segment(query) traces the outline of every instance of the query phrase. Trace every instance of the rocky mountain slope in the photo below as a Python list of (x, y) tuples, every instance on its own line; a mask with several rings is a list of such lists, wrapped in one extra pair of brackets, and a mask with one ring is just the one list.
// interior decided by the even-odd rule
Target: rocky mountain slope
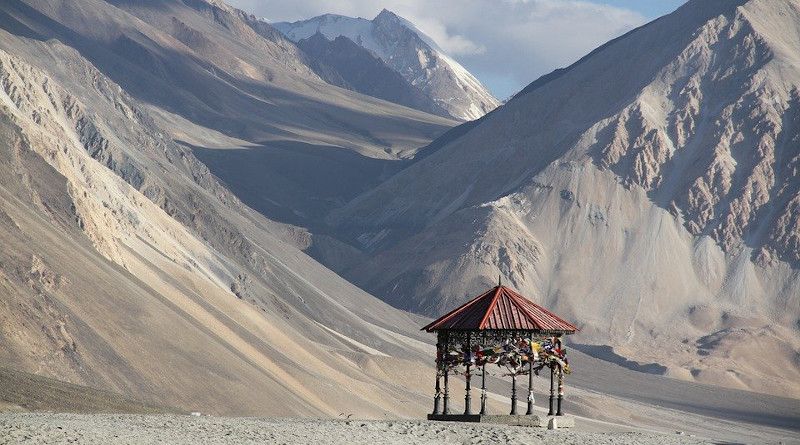
[(295, 43), (319, 33), (332, 40), (341, 35), (362, 46), (384, 61), (387, 66), (399, 73), (412, 85), (422, 90), (429, 98), (455, 118), (463, 120), (475, 120), (497, 107), (499, 103), (481, 83), (458, 63), (447, 55), (428, 37), (408, 21), (385, 9), (372, 20), (329, 14), (294, 23), (281, 22), (273, 25)]
[[(431, 348), (418, 330), (418, 318), (392, 308), (351, 285), (298, 250), (309, 238), (302, 229), (274, 222), (249, 209), (194, 155), (212, 147), (248, 151), (257, 143), (331, 144), (315, 154), (354, 167), (372, 166), (370, 154), (396, 159), (395, 151), (413, 147), (452, 122), (327, 85), (304, 63), (302, 52), (260, 23), (224, 5), (199, 1), (169, 2), (28, 1), (0, 5), (0, 281), (0, 360), (5, 366), (179, 408), (221, 414), (337, 416), (342, 411), (370, 416), (407, 415), (427, 409), (427, 371)], [(286, 152), (283, 159), (313, 159), (314, 154)], [(259, 166), (266, 176), (286, 167), (266, 164)]]
[(342, 86), (367, 95), (433, 114), (450, 117), (449, 113), (435, 103), (418, 88), (405, 81), (401, 75), (390, 68), (381, 60), (364, 48), (344, 36), (339, 36), (330, 41), (319, 32), (306, 39), (299, 40), (297, 44), (312, 60), (320, 62), (323, 70), (327, 67), (331, 67), (341, 77), (343, 82)]
[(582, 342), (613, 345), (613, 352), (639, 364), (658, 363), (669, 376), (800, 397), (800, 256), (800, 113), (800, 2), (772, 0), (710, 2), (695, 0), (666, 16), (608, 43), (572, 66), (533, 83), (509, 103), (464, 131), (454, 130), (431, 154), (335, 212), (330, 222), (360, 242), (360, 248), (372, 254), (369, 259), (344, 271), (348, 278), (396, 306), (433, 315), (464, 301), (497, 280), (498, 273), (515, 288), (580, 324)]
[[(312, 224), (315, 212), (337, 206), (376, 183), (386, 172), (387, 161), (406, 157), (455, 122), (328, 85), (313, 71), (305, 54), (265, 23), (221, 3), (200, 1), (147, 2), (118, 0), (107, 4), (38, 1), (7, 4), (9, 29), (21, 28), (20, 33), (38, 40), (57, 39), (76, 50), (113, 81), (149, 109), (154, 119), (173, 138), (193, 150), (246, 204), (277, 220), (304, 225)], [(255, 165), (260, 170), (258, 175), (239, 174)], [(329, 166), (330, 170), (320, 172), (319, 165)]]

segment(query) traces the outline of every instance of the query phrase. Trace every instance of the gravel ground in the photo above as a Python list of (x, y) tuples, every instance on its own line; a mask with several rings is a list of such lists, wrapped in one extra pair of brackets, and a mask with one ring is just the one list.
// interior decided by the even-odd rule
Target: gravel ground
[(544, 429), (490, 425), (417, 421), (329, 420), (271, 418), (267, 419), (202, 417), (178, 415), (45, 414), (41, 413), (0, 414), (0, 445), (25, 444), (101, 444), (105, 445), (176, 444), (349, 444), (495, 444), (639, 444), (652, 445), (713, 443), (686, 436), (652, 435), (637, 433), (586, 433), (567, 430), (548, 431)]

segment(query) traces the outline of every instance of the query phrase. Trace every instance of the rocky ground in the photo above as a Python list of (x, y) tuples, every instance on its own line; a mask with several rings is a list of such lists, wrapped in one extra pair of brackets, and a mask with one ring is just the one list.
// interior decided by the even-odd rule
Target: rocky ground
[(26, 413), (0, 415), (0, 445), (25, 444), (64, 444), (68, 443), (113, 445), (130, 444), (285, 444), (375, 444), (477, 444), (500, 443), (535, 444), (643, 444), (650, 445), (715, 443), (684, 435), (654, 435), (630, 432), (599, 433), (460, 423), (446, 423), (414, 421), (331, 420), (269, 418), (265, 419), (243, 418), (200, 417), (185, 415), (95, 415)]

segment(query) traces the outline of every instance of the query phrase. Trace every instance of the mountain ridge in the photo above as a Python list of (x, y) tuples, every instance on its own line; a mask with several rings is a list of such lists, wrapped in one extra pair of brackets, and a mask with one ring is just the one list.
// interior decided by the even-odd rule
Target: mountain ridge
[(346, 87), (358, 92), (429, 113), (445, 117), (450, 117), (449, 113), (431, 100), (417, 87), (406, 82), (402, 76), (385, 65), (383, 61), (345, 36), (341, 35), (330, 41), (319, 32), (310, 37), (298, 41), (297, 45), (314, 59), (335, 69), (347, 84)]
[(275, 27), (290, 39), (296, 42), (320, 32), (331, 41), (341, 34), (372, 52), (381, 59), (391, 68), (402, 75), (408, 83), (419, 88), (440, 107), (446, 110), (454, 117), (461, 120), (471, 120), (476, 119), (497, 107), (499, 103), (484, 86), (459, 64), (447, 55), (428, 37), (408, 21), (387, 10), (383, 9), (373, 20), (354, 18), (333, 14), (327, 14), (301, 21), (273, 23)]

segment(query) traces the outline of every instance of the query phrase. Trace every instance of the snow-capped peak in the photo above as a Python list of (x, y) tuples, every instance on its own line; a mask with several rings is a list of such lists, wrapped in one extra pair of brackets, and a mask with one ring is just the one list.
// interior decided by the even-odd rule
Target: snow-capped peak
[(473, 75), (440, 48), (432, 39), (407, 20), (384, 8), (373, 20), (326, 14), (307, 20), (290, 23), (285, 22), (275, 23), (274, 27), (295, 42), (308, 38), (320, 31), (329, 41), (343, 35), (368, 50), (381, 59), (391, 68), (399, 73), (411, 84), (419, 88), (441, 107), (457, 118), (465, 120), (477, 119), (498, 106), (499, 102)]

